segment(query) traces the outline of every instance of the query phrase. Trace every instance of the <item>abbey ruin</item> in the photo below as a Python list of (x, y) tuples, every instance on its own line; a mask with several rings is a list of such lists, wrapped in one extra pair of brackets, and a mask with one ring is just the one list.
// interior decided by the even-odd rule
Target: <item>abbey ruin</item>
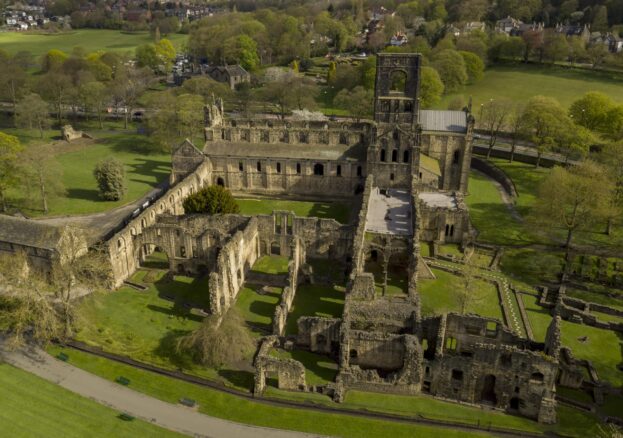
[[(187, 141), (173, 148), (170, 188), (106, 241), (116, 288), (130, 278), (145, 258), (155, 251), (166, 253), (170, 271), (192, 275), (209, 275), (209, 314), (223, 315), (234, 304), (255, 260), (267, 254), (290, 258), (283, 294), (272, 321), (272, 336), (263, 337), (255, 357), (255, 396), (262, 396), (270, 376), (277, 376), (279, 389), (324, 392), (340, 403), (350, 388), (412, 395), (420, 393), (512, 411), (545, 423), (556, 422), (555, 386), (561, 359), (559, 329), (554, 318), (544, 344), (523, 338), (513, 331), (509, 321), (452, 313), (423, 317), (418, 291), (419, 277), (433, 275), (420, 253), (420, 242), (467, 244), (474, 239), (464, 198), (467, 193), (474, 123), (470, 104), (462, 111), (420, 110), (420, 54), (378, 54), (377, 61), (373, 121), (299, 121), (268, 118), (228, 118), (219, 100), (205, 107), (205, 143), (202, 148)], [(189, 195), (208, 185), (222, 185), (237, 195), (291, 199), (316, 199), (355, 203), (357, 210), (349, 223), (312, 217), (298, 217), (288, 211), (275, 211), (270, 215), (185, 215), (182, 202)], [(346, 299), (342, 318), (302, 317), (297, 320), (298, 336), (285, 336), (285, 328), (299, 284), (318, 281), (307, 262), (312, 259), (328, 259), (344, 269)], [(300, 362), (271, 355), (273, 349), (295, 347), (334, 357), (340, 367), (335, 381), (323, 388), (310, 388), (305, 382), (305, 368)], [(387, 293), (387, 275), (394, 268), (408, 273), (403, 295)], [(381, 267), (376, 273), (371, 272), (371, 264)]]

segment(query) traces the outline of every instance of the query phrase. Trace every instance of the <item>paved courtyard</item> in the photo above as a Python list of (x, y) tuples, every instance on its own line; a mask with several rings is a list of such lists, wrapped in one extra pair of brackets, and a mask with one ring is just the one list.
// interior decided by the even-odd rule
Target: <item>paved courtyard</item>
[(410, 193), (406, 190), (373, 188), (370, 198), (366, 221), (366, 231), (386, 234), (399, 235), (412, 235), (412, 211), (410, 203)]

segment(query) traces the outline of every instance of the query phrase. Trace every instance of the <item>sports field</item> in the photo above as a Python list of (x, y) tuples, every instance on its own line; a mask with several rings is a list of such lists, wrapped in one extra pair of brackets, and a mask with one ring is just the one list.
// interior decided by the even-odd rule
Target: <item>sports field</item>
[[(12, 54), (22, 51), (28, 51), (36, 56), (41, 55), (52, 49), (57, 49), (68, 53), (75, 47), (80, 47), (89, 52), (100, 50), (121, 52), (134, 50), (139, 45), (154, 42), (149, 32), (124, 32), (115, 30), (81, 29), (73, 31), (55, 34), (35, 33), (24, 33), (10, 32), (0, 33), (0, 47)], [(178, 47), (187, 40), (187, 35), (177, 34), (172, 34), (165, 37), (170, 40)]]
[(473, 99), (473, 110), (477, 117), (480, 103), (487, 102), (491, 99), (507, 98), (515, 102), (526, 102), (535, 95), (544, 95), (557, 98), (565, 108), (588, 91), (599, 91), (606, 94), (619, 103), (623, 103), (623, 74), (552, 66), (527, 65), (518, 63), (510, 65), (492, 66), (485, 71), (483, 79), (476, 84), (466, 86), (459, 92), (445, 96), (436, 108), (447, 108), (449, 102), (458, 96), (462, 95), (466, 102), (471, 95)]

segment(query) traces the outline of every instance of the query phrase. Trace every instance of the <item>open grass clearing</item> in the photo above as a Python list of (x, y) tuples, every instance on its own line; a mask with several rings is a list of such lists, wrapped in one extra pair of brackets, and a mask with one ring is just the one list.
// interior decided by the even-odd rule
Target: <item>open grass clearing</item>
[(515, 102), (525, 103), (532, 97), (536, 95), (544, 95), (556, 98), (564, 107), (568, 107), (571, 103), (589, 91), (600, 91), (610, 96), (619, 103), (623, 102), (623, 73), (609, 72), (555, 66), (514, 63), (512, 64), (492, 66), (485, 71), (483, 79), (475, 84), (466, 86), (458, 92), (445, 96), (436, 107), (441, 108), (447, 108), (449, 102), (459, 96), (463, 96), (466, 102), (470, 95), (473, 99), (473, 112), (478, 117), (480, 105), (487, 102), (491, 99), (497, 100), (505, 98)]
[(343, 287), (335, 286), (305, 284), (298, 286), (293, 303), (293, 307), (287, 317), (286, 332), (290, 336), (298, 333), (297, 321), (300, 316), (314, 316), (334, 318), (340, 318), (343, 312), (345, 297), (345, 292)]
[(272, 321), (275, 309), (281, 299), (282, 289), (277, 287), (264, 287), (256, 285), (245, 284), (239, 292), (236, 302), (236, 306), (240, 311), (243, 317), (253, 332), (260, 334), (268, 334), (272, 332)]
[(289, 260), (287, 257), (279, 256), (272, 256), (266, 255), (260, 257), (254, 264), (251, 269), (252, 271), (261, 273), (272, 274), (286, 274), (288, 271), (288, 264)]
[[(28, 51), (37, 56), (43, 55), (53, 48), (69, 53), (77, 46), (88, 52), (99, 51), (131, 52), (133, 56), (136, 47), (143, 44), (153, 43), (153, 38), (149, 32), (125, 32), (116, 30), (94, 29), (80, 29), (61, 33), (10, 32), (0, 33), (0, 47), (12, 54), (22, 51)], [(179, 48), (187, 39), (188, 35), (178, 34), (172, 34), (162, 37), (168, 39)]]
[(436, 438), (442, 434), (446, 438), (486, 437), (490, 434), (454, 430), (368, 419), (335, 414), (329, 414), (300, 409), (270, 406), (225, 393), (173, 379), (85, 353), (69, 349), (62, 350), (58, 347), (53, 347), (49, 350), (54, 355), (63, 350), (69, 357), (69, 363), (112, 381), (119, 376), (124, 376), (131, 380), (129, 387), (135, 390), (171, 403), (177, 403), (180, 398), (190, 398), (197, 401), (199, 411), (212, 416), (242, 423), (268, 427), (273, 427), (331, 436), (338, 436), (346, 438), (385, 438), (389, 436), (415, 436), (425, 438)]
[(97, 430), (97, 437), (132, 438), (141, 436), (176, 437), (184, 436), (140, 420), (126, 421), (119, 418), (119, 412), (73, 393), (41, 378), (6, 364), (0, 364), (0, 384), (3, 394), (0, 398), (0, 423), (2, 427), (1, 435), (7, 437), (22, 437), (79, 438), (90, 436)]
[[(390, 265), (387, 270), (387, 283), (385, 291), (385, 295), (404, 295), (408, 293), (408, 275), (406, 269), (398, 266)], [(365, 271), (374, 274), (375, 288), (377, 296), (383, 296), (383, 285), (385, 276), (380, 262), (370, 261), (366, 263)]]
[[(155, 364), (167, 368), (182, 368), (205, 374), (206, 370), (197, 366), (188, 358), (178, 354), (175, 347), (178, 338), (191, 332), (199, 326), (204, 317), (192, 308), (206, 308), (209, 304), (208, 280), (181, 276), (176, 276), (171, 280), (166, 277), (163, 271), (159, 271), (157, 276), (146, 291), (139, 291), (125, 286), (114, 292), (97, 292), (81, 301), (79, 313), (77, 340), (102, 348), (108, 352), (128, 356), (136, 360)], [(132, 280), (141, 282), (145, 279), (148, 271), (138, 271)], [(210, 371), (209, 376), (214, 376)]]
[[(424, 279), (420, 280), (418, 292), (419, 292), (421, 299), (423, 315), (436, 315), (451, 312), (460, 312), (460, 307), (457, 295), (458, 284), (460, 280), (459, 276), (442, 270), (433, 268), (432, 270), (437, 279)], [(498, 293), (495, 285), (487, 281), (480, 279), (475, 279), (476, 283), (476, 290), (473, 297), (468, 304), (467, 309), (467, 313), (474, 313), (482, 316), (504, 320), (498, 296)]]
[(349, 202), (341, 201), (330, 202), (322, 201), (302, 201), (271, 199), (249, 199), (241, 197), (236, 199), (242, 214), (249, 215), (258, 215), (263, 214), (270, 215), (274, 211), (292, 211), (296, 216), (305, 217), (313, 217), (333, 219), (341, 223), (347, 223), (351, 220), (352, 206)]

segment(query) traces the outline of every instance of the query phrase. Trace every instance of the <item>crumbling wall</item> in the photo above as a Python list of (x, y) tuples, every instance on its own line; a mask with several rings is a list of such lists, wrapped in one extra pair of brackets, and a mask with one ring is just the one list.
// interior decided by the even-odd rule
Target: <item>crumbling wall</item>
[(298, 276), (301, 265), (305, 263), (305, 251), (299, 239), (293, 239), (291, 247), (292, 257), (288, 264), (288, 273), (286, 285), (282, 293), (280, 303), (275, 309), (273, 320), (273, 335), (285, 336), (286, 324), (288, 315), (292, 307), (298, 284)]
[(341, 320), (336, 318), (310, 317), (300, 317), (297, 322), (298, 330), (297, 341), (297, 345), (307, 348), (311, 351), (328, 354), (337, 352), (340, 339), (340, 328)]
[(209, 281), (210, 303), (211, 314), (222, 314), (234, 303), (238, 293), (244, 282), (246, 273), (259, 257), (259, 236), (256, 218), (252, 218), (243, 230), (238, 232), (223, 246), (218, 255), (215, 269), (210, 275)]
[(363, 193), (362, 202), (357, 221), (356, 229), (354, 233), (352, 251), (352, 266), (351, 273), (357, 273), (363, 271), (365, 262), (364, 248), (365, 240), (365, 229), (370, 197), (374, 181), (373, 175), (369, 175), (366, 179)]
[(271, 356), (270, 351), (278, 345), (279, 341), (278, 336), (270, 336), (263, 339), (254, 362), (255, 370), (254, 396), (261, 396), (266, 388), (266, 378), (271, 374), (276, 374), (278, 381), (278, 388), (286, 390), (306, 390), (305, 371), (303, 364), (298, 361), (291, 359), (284, 359)]

